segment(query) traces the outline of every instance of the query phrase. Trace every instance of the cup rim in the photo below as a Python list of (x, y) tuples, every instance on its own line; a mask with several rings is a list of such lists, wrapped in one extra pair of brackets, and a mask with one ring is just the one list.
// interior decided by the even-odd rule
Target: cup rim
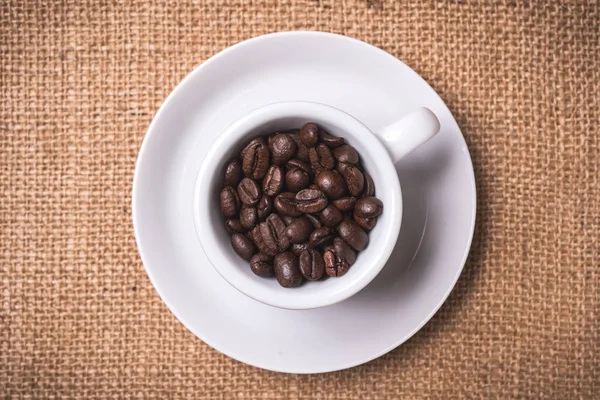
[[(236, 120), (223, 131), (211, 146), (202, 163), (197, 175), (194, 190), (193, 209), (195, 231), (201, 246), (211, 264), (221, 277), (237, 290), (247, 296), (262, 303), (280, 308), (298, 310), (325, 307), (345, 300), (357, 293), (370, 283), (384, 267), (394, 248), (399, 235), (403, 208), (401, 188), (394, 165), (388, 152), (373, 132), (353, 116), (337, 108), (320, 103), (305, 101), (285, 101), (268, 104), (253, 110)], [(380, 170), (391, 172), (396, 179), (386, 180), (385, 190), (389, 192), (394, 205), (386, 208), (389, 225), (383, 241), (378, 243), (378, 250), (374, 261), (367, 261), (371, 267), (357, 279), (347, 281), (343, 288), (324, 297), (280, 296), (269, 296), (263, 293), (233, 266), (227, 265), (226, 258), (222, 256), (222, 247), (213, 233), (207, 234), (200, 231), (199, 227), (208, 225), (209, 214), (215, 212), (208, 206), (202, 207), (203, 199), (202, 193), (209, 193), (214, 176), (220, 176), (221, 172), (217, 168), (227, 150), (231, 148), (232, 142), (245, 136), (253, 129), (286, 115), (299, 113), (309, 116), (316, 115), (325, 116), (353, 132), (362, 131), (365, 135), (355, 135), (361, 139), (355, 138), (373, 149), (378, 155), (374, 158)], [(264, 279), (256, 276), (250, 276), (254, 280)], [(291, 290), (302, 290), (302, 286)], [(345, 276), (338, 279), (348, 278)]]

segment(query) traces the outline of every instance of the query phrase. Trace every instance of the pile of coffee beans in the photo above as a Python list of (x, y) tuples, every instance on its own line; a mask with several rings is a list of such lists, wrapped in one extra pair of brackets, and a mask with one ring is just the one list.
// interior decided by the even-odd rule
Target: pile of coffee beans
[(374, 227), (383, 209), (383, 203), (376, 198), (373, 180), (361, 165), (358, 152), (341, 137), (330, 135), (314, 123), (307, 123), (299, 130), (275, 133), (267, 137), (257, 137), (246, 145), (239, 156), (226, 164), (220, 197), (220, 209), (225, 221), (225, 227), (231, 235), (232, 247), (239, 256), (248, 261), (253, 272), (260, 277), (274, 276), (283, 287), (297, 287), (304, 279), (317, 280), (325, 276), (338, 277), (344, 275), (356, 260), (357, 252), (364, 250), (370, 241), (367, 232)]

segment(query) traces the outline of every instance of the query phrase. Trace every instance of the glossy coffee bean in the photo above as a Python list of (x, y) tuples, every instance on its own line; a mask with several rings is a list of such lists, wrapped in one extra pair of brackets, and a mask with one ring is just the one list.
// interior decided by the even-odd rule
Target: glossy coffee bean
[(298, 244), (292, 244), (290, 248), (292, 253), (298, 257), (300, 256), (302, 252), (310, 247), (308, 242), (304, 243)]
[(273, 163), (277, 165), (283, 165), (289, 160), (295, 156), (297, 149), (296, 144), (290, 135), (286, 134), (278, 133), (272, 137), (272, 139), (270, 142), (269, 147), (271, 151), (271, 158)]
[(279, 216), (273, 213), (272, 213), (265, 221), (259, 225), (260, 232), (263, 240), (266, 245), (271, 251), (276, 253), (279, 252), (284, 251), (289, 247), (290, 243), (289, 239), (286, 234), (286, 226)]
[(299, 169), (303, 170), (305, 172), (312, 178), (312, 169), (309, 163), (302, 161), (298, 159), (291, 159), (286, 163), (286, 167), (288, 170)]
[(367, 172), (363, 171), (364, 181), (363, 197), (364, 196), (374, 196), (375, 192), (375, 187), (374, 182), (372, 178)]
[(319, 251), (312, 249), (306, 249), (300, 254), (299, 259), (299, 267), (301, 272), (304, 277), (310, 280), (317, 280), (321, 278), (323, 274), (325, 269), (325, 265), (323, 257)]
[(308, 187), (310, 183), (309, 176), (306, 172), (298, 168), (293, 168), (295, 169), (288, 170), (286, 174), (285, 179), (286, 190), (293, 192), (297, 192)]
[(305, 214), (305, 216), (312, 224), (315, 230), (321, 227), (322, 225), (320, 219), (313, 215), (309, 214)]
[(348, 166), (352, 165), (354, 164), (351, 164), (343, 162), (337, 162), (336, 165), (336, 169), (339, 173), (343, 175), (344, 173), (344, 172)]
[(263, 180), (262, 184), (262, 188), (264, 193), (270, 196), (274, 196), (278, 194), (282, 190), (284, 182), (284, 173), (281, 167), (275, 165), (271, 165), (266, 174)]
[(315, 213), (319, 212), (324, 209), (327, 205), (328, 201), (325, 195), (322, 191), (315, 189), (304, 189), (297, 193), (295, 197), (297, 210), (304, 213)]
[(257, 210), (257, 214), (259, 221), (263, 221), (271, 213), (273, 208), (272, 201), (271, 197), (264, 194), (263, 194), (260, 199), (256, 206)]
[(241, 208), (239, 216), (239, 220), (241, 224), (246, 230), (250, 230), (255, 227), (258, 222), (258, 217), (256, 208), (252, 206), (247, 206), (245, 205)]
[(290, 243), (294, 244), (298, 244), (306, 242), (314, 229), (314, 227), (310, 221), (305, 217), (299, 217), (286, 226), (286, 234), (289, 239)]
[(285, 215), (296, 217), (302, 215), (302, 212), (297, 209), (296, 193), (289, 192), (281, 193), (275, 197), (274, 206), (278, 213)]
[(374, 197), (370, 196), (368, 197), (363, 197), (357, 201), (354, 210), (354, 215), (363, 218), (374, 218), (378, 216), (382, 213), (383, 209), (383, 203), (378, 199)]
[(240, 200), (243, 204), (250, 206), (256, 205), (261, 198), (262, 195), (261, 190), (257, 182), (249, 178), (243, 178), (241, 182), (238, 184), (237, 193)]
[(323, 209), (319, 215), (319, 219), (323, 225), (331, 228), (335, 228), (343, 221), (344, 217), (341, 211), (336, 207), (332, 204), (330, 204), (324, 209)]
[(323, 256), (326, 274), (332, 277), (338, 277), (344, 275), (354, 263), (356, 259), (356, 254), (352, 248), (340, 238), (335, 238), (333, 247), (326, 248)]
[(372, 230), (375, 226), (377, 222), (377, 217), (373, 218), (362, 218), (355, 215), (354, 214), (353, 219), (359, 226), (360, 226), (367, 231), (368, 231)]
[(308, 147), (314, 147), (317, 143), (319, 137), (318, 136), (319, 128), (316, 124), (312, 123), (307, 123), (302, 127), (300, 131), (299, 136), (302, 142)]
[(337, 171), (333, 170), (323, 170), (316, 176), (315, 181), (320, 190), (330, 199), (337, 199), (344, 196), (348, 194), (347, 184), (344, 178)]
[(319, 131), (319, 139), (326, 145), (331, 148), (335, 148), (340, 146), (344, 144), (345, 143), (345, 139), (341, 137), (333, 136), (329, 134), (321, 128)]
[(222, 187), (228, 187), (226, 186), (236, 187), (239, 183), (243, 177), (242, 164), (240, 160), (236, 158), (227, 164), (225, 168), (224, 176), (222, 184)]
[(270, 277), (274, 275), (274, 270), (272, 257), (264, 253), (258, 253), (253, 255), (250, 261), (251, 270), (257, 275), (263, 277)]
[(283, 252), (276, 255), (274, 259), (274, 270), (277, 281), (282, 286), (288, 288), (296, 287), (301, 285), (303, 278), (302, 274), (299, 268), (299, 262), (298, 258), (290, 252)]
[(353, 211), (354, 208), (357, 200), (355, 197), (345, 197), (332, 201), (333, 205), (337, 207), (340, 211), (345, 212)]
[(331, 151), (325, 144), (319, 143), (314, 147), (309, 149), (309, 157), (311, 166), (316, 176), (320, 171), (328, 169), (333, 169), (335, 166), (335, 160)]
[(333, 152), (334, 156), (338, 162), (354, 164), (358, 163), (359, 159), (359, 155), (355, 148), (349, 145), (342, 145), (341, 147), (335, 148)]
[(234, 233), (231, 238), (231, 243), (234, 250), (239, 256), (248, 261), (250, 260), (252, 256), (256, 251), (255, 247), (251, 240), (244, 234), (240, 233)]
[(226, 229), (229, 234), (238, 233), (242, 233), (246, 232), (246, 229), (241, 224), (239, 219), (232, 218), (227, 220), (226, 219), (225, 226)]
[(325, 245), (331, 242), (334, 237), (334, 233), (332, 229), (328, 227), (322, 227), (314, 230), (311, 234), (309, 238), (309, 243), (311, 247), (315, 248), (319, 246)]
[(360, 195), (363, 190), (364, 186), (364, 177), (362, 173), (357, 166), (349, 165), (344, 171), (343, 175), (346, 181), (348, 188), (349, 192), (352, 196), (356, 196)]
[(297, 150), (295, 155), (294, 158), (305, 162), (309, 162), (309, 149), (301, 140), (298, 134), (294, 133), (289, 135), (296, 144)]
[(369, 242), (369, 238), (366, 232), (355, 222), (351, 220), (345, 220), (340, 223), (337, 229), (340, 236), (344, 240), (357, 251), (361, 251), (365, 249)]
[(269, 167), (270, 159), (270, 154), (266, 139), (262, 137), (253, 140), (246, 146), (242, 152), (242, 169), (245, 176), (254, 179), (262, 179), (265, 175)]
[(231, 187), (226, 187), (221, 190), (219, 199), (220, 201), (220, 210), (222, 214), (225, 218), (237, 218), (238, 214), (240, 203), (238, 196), (235, 190)]

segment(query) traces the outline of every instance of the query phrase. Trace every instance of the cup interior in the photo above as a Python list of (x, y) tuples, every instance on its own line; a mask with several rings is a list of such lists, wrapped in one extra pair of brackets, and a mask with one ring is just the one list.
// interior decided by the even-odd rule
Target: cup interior
[[(203, 248), (214, 267), (229, 283), (243, 293), (261, 302), (278, 307), (290, 309), (307, 309), (329, 305), (348, 298), (368, 284), (384, 266), (396, 242), (399, 233), (402, 211), (402, 201), (399, 182), (395, 169), (387, 152), (379, 140), (361, 123), (344, 112), (328, 106), (304, 102), (286, 102), (263, 107), (246, 115), (226, 129), (210, 149), (199, 172), (194, 193), (194, 214), (196, 230)], [(225, 220), (220, 213), (219, 196), (224, 168), (231, 159), (238, 156), (243, 147), (255, 137), (298, 128), (308, 122), (314, 122), (333, 135), (345, 137), (347, 143), (355, 147), (359, 153), (364, 167), (374, 180), (376, 191), (375, 195), (383, 202), (384, 208), (376, 226), (369, 234), (369, 246), (359, 254), (355, 263), (343, 277), (327, 278), (317, 281), (305, 281), (300, 287), (291, 289), (281, 287), (274, 278), (262, 278), (255, 275), (251, 270), (248, 262), (239, 257), (231, 246), (230, 237), (224, 227)]]

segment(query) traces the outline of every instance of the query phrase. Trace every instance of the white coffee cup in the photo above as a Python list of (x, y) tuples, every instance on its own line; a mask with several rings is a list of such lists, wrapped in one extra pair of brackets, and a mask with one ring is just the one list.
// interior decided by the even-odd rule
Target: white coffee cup
[[(197, 234), (208, 259), (219, 274), (236, 289), (253, 299), (272, 306), (289, 309), (306, 309), (322, 307), (345, 300), (365, 287), (384, 267), (396, 243), (400, 229), (403, 207), (400, 183), (393, 164), (435, 135), (440, 127), (437, 117), (428, 108), (419, 108), (380, 131), (375, 133), (349, 114), (330, 106), (309, 102), (281, 102), (262, 107), (247, 114), (233, 123), (222, 133), (209, 150), (198, 173), (194, 194), (194, 219)], [(258, 277), (251, 270), (249, 264), (234, 252), (220, 212), (219, 195), (225, 165), (254, 137), (299, 127), (308, 122), (315, 122), (332, 135), (344, 137), (360, 154), (362, 164), (375, 183), (376, 195), (384, 204), (384, 210), (370, 234), (368, 247), (358, 254), (356, 262), (344, 276), (316, 281), (306, 281), (299, 287), (291, 289), (281, 287), (275, 279)]]

